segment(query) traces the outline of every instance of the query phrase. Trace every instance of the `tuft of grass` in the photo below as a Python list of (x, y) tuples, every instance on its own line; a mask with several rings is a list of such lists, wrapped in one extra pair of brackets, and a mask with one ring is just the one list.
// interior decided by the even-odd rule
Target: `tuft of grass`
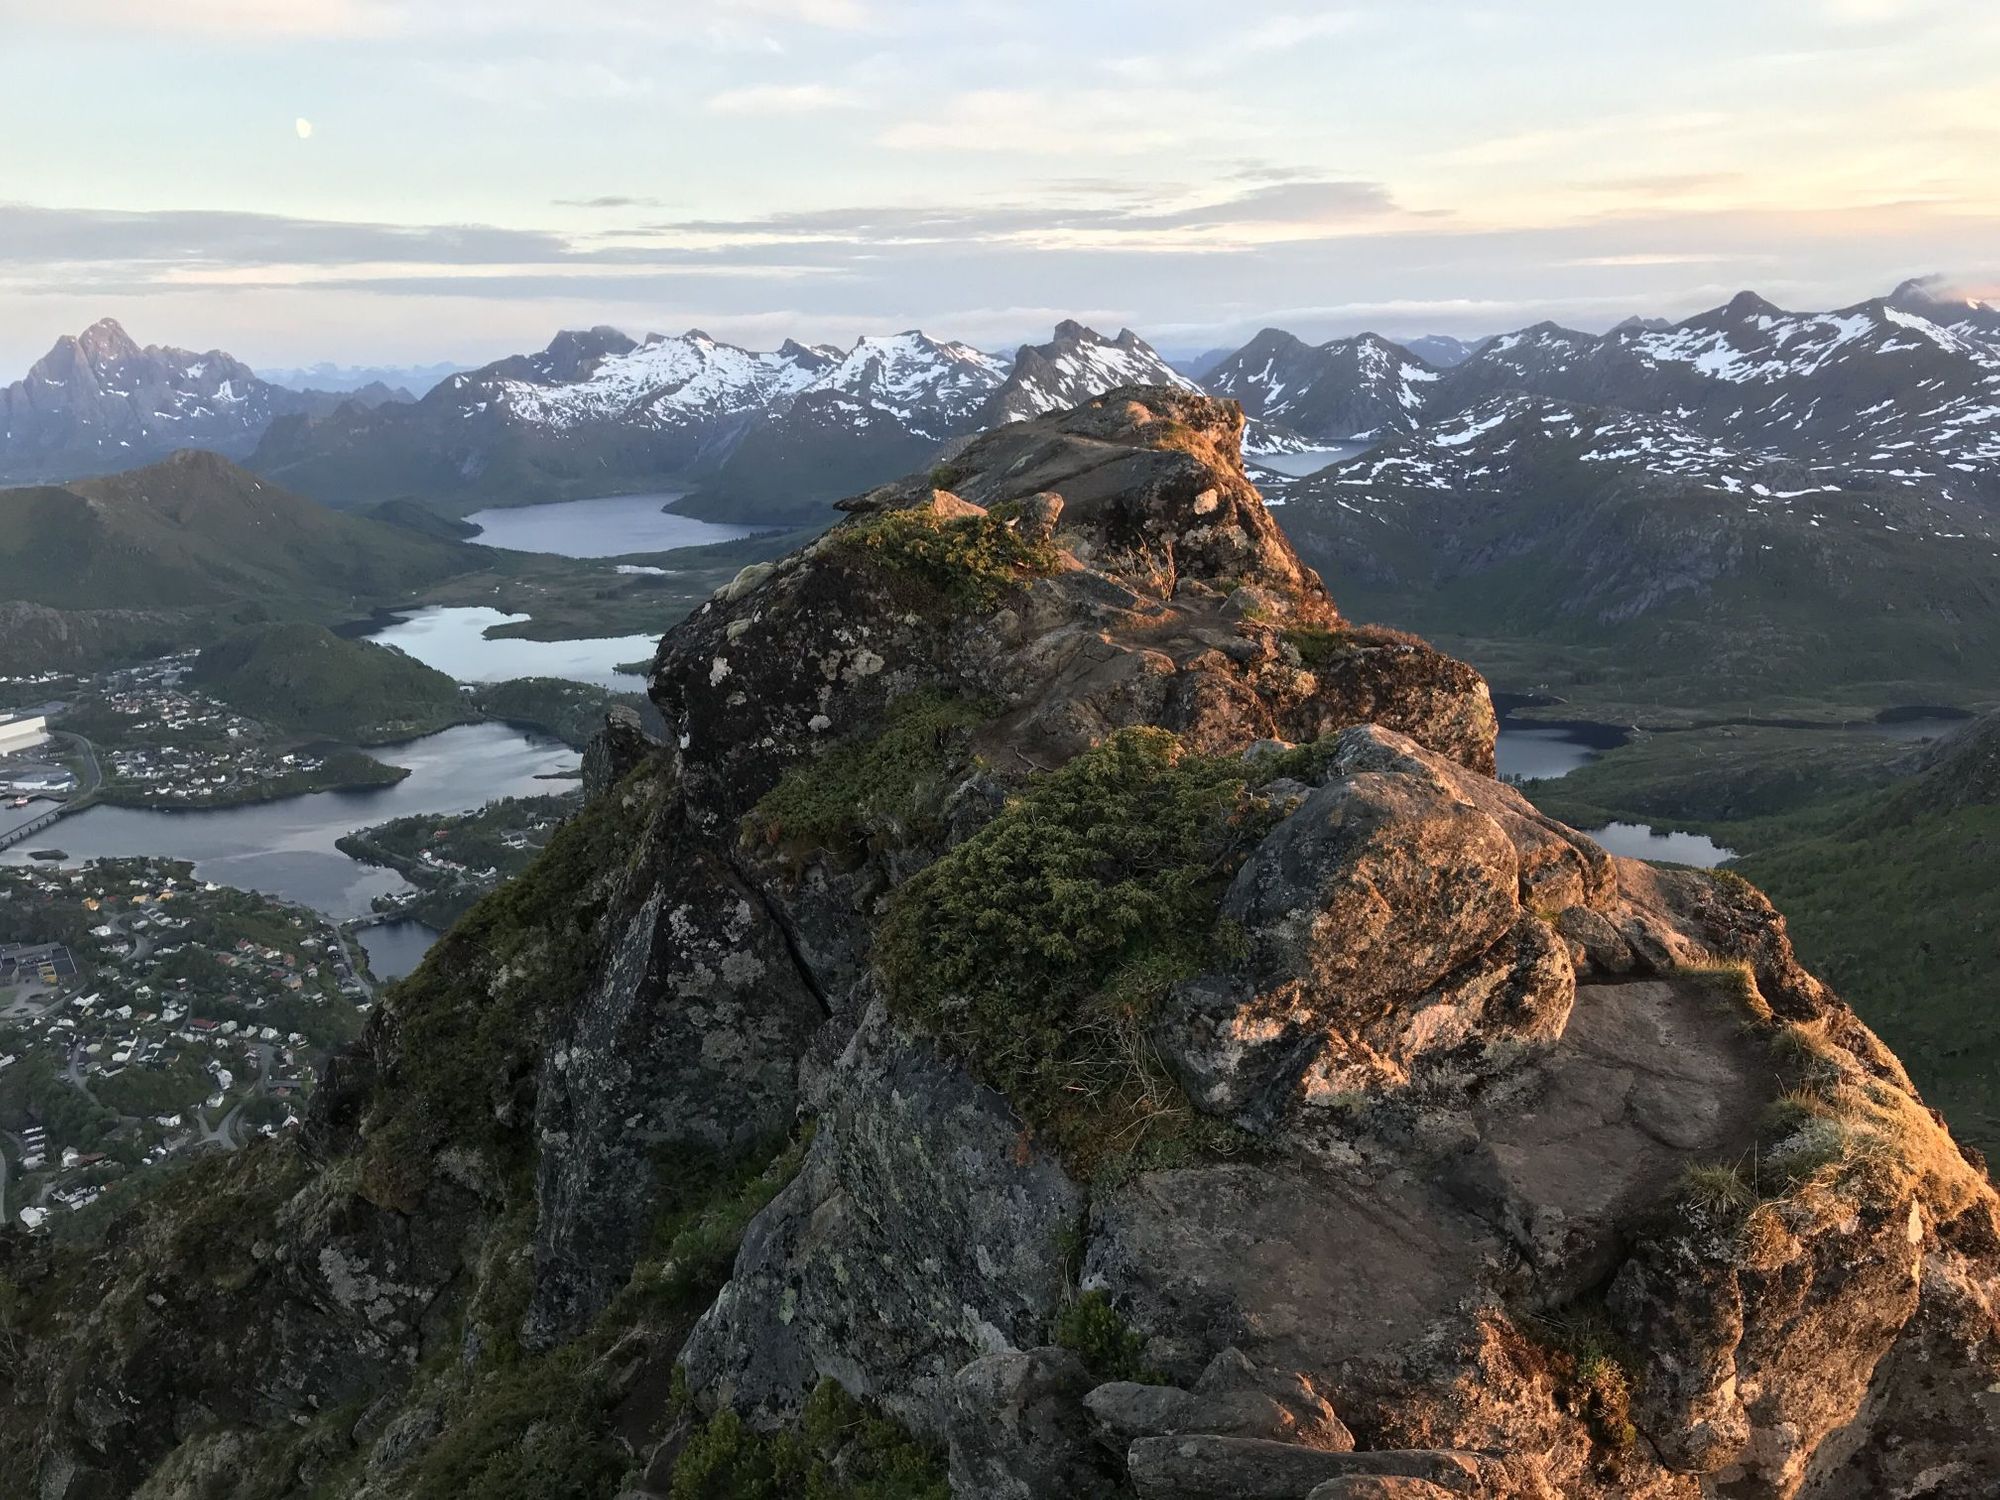
[(1677, 1200), (1708, 1218), (1731, 1221), (1747, 1214), (1757, 1203), (1756, 1190), (1736, 1165), (1693, 1162), (1682, 1170), (1676, 1184)]
[(768, 1435), (754, 1431), (726, 1407), (692, 1433), (675, 1466), (670, 1500), (950, 1500), (943, 1456), (935, 1447), (917, 1442), (904, 1427), (853, 1397), (834, 1380), (823, 1380), (811, 1395), (797, 1426)]
[(1051, 1329), (1052, 1342), (1077, 1354), (1097, 1384), (1120, 1381), (1154, 1384), (1167, 1384), (1166, 1378), (1147, 1364), (1144, 1357), (1145, 1340), (1125, 1322), (1104, 1292), (1093, 1290), (1074, 1298), (1058, 1314)]
[(1633, 1447), (1639, 1435), (1630, 1415), (1635, 1378), (1630, 1352), (1611, 1324), (1602, 1306), (1593, 1301), (1560, 1315), (1531, 1317), (1529, 1330), (1549, 1354), (1559, 1407), (1584, 1422), (1596, 1442), (1619, 1453)]
[(1269, 824), (1267, 810), (1245, 795), (1245, 769), (1240, 761), (1192, 755), (1164, 730), (1134, 728), (1031, 782), (991, 823), (900, 887), (878, 932), (875, 959), (898, 1017), (944, 1040), (1074, 1166), (1086, 1171), (1140, 1154), (1230, 1148), (1231, 1132), (1197, 1117), (1150, 1044), (1148, 1022), (1169, 984), (1211, 967), (1240, 946), (1240, 936), (1217, 918), (1220, 895), (1244, 855)]
[(1050, 541), (1029, 536), (988, 514), (944, 517), (926, 508), (890, 511), (866, 518), (834, 533), (834, 546), (873, 562), (903, 584), (912, 607), (926, 606), (937, 611), (993, 608), (1008, 592), (1030, 580), (1056, 571), (1060, 554)]
[(1301, 626), (1283, 631), (1281, 639), (1296, 652), (1302, 665), (1312, 671), (1322, 668), (1354, 647), (1353, 633), (1345, 628), (1332, 628), (1321, 626)]
[(1761, 993), (1751, 966), (1746, 961), (1718, 960), (1710, 963), (1694, 963), (1679, 965), (1671, 971), (1672, 976), (1697, 982), (1711, 989), (1727, 1002), (1747, 1013), (1749, 1025), (1761, 1029), (1775, 1023), (1775, 1014)]
[(920, 821), (926, 808), (933, 812), (950, 770), (966, 763), (971, 731), (990, 716), (990, 706), (935, 691), (924, 691), (900, 700), (890, 709), (887, 727), (870, 739), (839, 742), (817, 758), (793, 768), (746, 814), (741, 827), (743, 840), (802, 851), (825, 849), (845, 857), (857, 857), (870, 830)]

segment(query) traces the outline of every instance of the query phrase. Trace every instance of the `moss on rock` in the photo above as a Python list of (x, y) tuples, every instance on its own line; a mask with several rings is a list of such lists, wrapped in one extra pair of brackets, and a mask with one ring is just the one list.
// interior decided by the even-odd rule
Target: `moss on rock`
[(943, 692), (921, 692), (901, 700), (890, 709), (887, 726), (875, 737), (838, 742), (816, 759), (792, 768), (756, 805), (743, 821), (744, 840), (801, 851), (825, 849), (841, 856), (856, 855), (872, 830), (887, 825), (926, 824), (925, 812), (935, 813), (950, 769), (967, 761), (970, 732), (991, 715), (988, 706)]
[(1234, 933), (1217, 917), (1220, 896), (1234, 870), (1271, 821), (1267, 807), (1248, 795), (1241, 761), (1191, 755), (1165, 730), (1133, 728), (1029, 784), (992, 823), (904, 885), (893, 900), (874, 950), (896, 1014), (944, 1040), (1077, 1167), (1091, 1171), (1112, 1159), (1227, 1135), (1226, 1128), (1198, 1118), (1153, 1051), (1146, 1022), (1169, 983), (1203, 971), (1233, 949)]
[(834, 544), (853, 555), (873, 561), (912, 591), (909, 604), (947, 609), (990, 608), (1010, 590), (1031, 579), (1055, 571), (1060, 556), (1054, 545), (984, 513), (944, 516), (928, 508), (885, 511), (835, 533)]

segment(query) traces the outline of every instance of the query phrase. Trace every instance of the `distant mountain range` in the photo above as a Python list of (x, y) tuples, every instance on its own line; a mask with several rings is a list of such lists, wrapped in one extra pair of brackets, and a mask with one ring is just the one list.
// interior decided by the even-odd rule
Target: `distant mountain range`
[(220, 350), (201, 354), (164, 346), (140, 347), (115, 320), (104, 319), (76, 336), (65, 336), (17, 382), (0, 389), (0, 482), (59, 480), (129, 468), (182, 449), (199, 448), (241, 459), (252, 451), (273, 419), (287, 415), (324, 414), (349, 401), (365, 408), (400, 397), (379, 384), (341, 393), (289, 389), (258, 377), (249, 367)]
[(1965, 701), (1992, 695), (2000, 678), (2000, 516), (1977, 489), (1868, 461), (1836, 463), (1821, 455), (1716, 440), (1685, 414), (1655, 416), (1512, 392), (1488, 398), (1285, 488), (1276, 498), (1287, 533), (1353, 615), (1469, 640), (1545, 643), (1572, 666), (1568, 679), (1531, 678), (1570, 697), (1623, 706), (1811, 703), (1837, 697), (1874, 704)]
[(400, 393), (402, 399), (414, 400), (443, 380), (465, 369), (465, 365), (449, 362), (412, 366), (373, 365), (357, 366), (320, 362), (307, 368), (260, 367), (259, 374), (270, 383), (302, 391), (309, 390), (332, 393), (356, 393), (379, 386)]
[(1677, 324), (1635, 317), (1600, 335), (1544, 324), (1476, 343), (1435, 335), (1404, 346), (1369, 333), (1312, 344), (1273, 327), (1231, 353), (1201, 357), (1198, 383), (1128, 329), (1113, 338), (1071, 321), (1009, 359), (916, 331), (862, 339), (849, 349), (788, 341), (768, 353), (745, 350), (697, 332), (635, 340), (611, 327), (561, 333), (545, 350), (450, 375), (411, 403), (382, 386), (342, 396), (273, 386), (224, 356), (138, 348), (112, 323), (60, 344), (25, 380), (1, 394), (0, 474), (38, 476), (114, 468), (175, 446), (210, 446), (325, 504), (360, 509), (409, 498), (450, 513), (492, 504), (663, 488), (692, 491), (680, 508), (708, 518), (800, 523), (824, 517), (828, 502), (929, 462), (945, 462), (956, 439), (1133, 383), (1199, 388), (1238, 399), (1251, 419), (1245, 447), (1254, 455), (1453, 433), (1455, 420), (1506, 396), (1528, 396), (1666, 420), (1686, 439), (1781, 455), (1814, 471), (1935, 491), (1940, 498), (2000, 504), (2000, 311), (1913, 280), (1889, 295), (1831, 313), (1790, 314), (1751, 293)]

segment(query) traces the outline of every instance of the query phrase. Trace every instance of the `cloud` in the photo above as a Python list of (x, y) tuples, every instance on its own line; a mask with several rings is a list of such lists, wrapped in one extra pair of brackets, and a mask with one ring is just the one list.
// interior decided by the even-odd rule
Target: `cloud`
[(709, 112), (731, 116), (792, 115), (855, 108), (862, 102), (852, 93), (821, 84), (798, 85), (760, 85), (724, 91), (711, 96), (705, 104)]
[(894, 124), (877, 138), (880, 144), (897, 150), (986, 152), (1091, 157), (1132, 154), (1175, 146), (1213, 122), (1192, 117), (1152, 91), (1049, 91), (985, 89), (956, 94), (933, 112)]
[(1186, 187), (1156, 187), (1143, 196), (1089, 191), (1095, 183), (1061, 183), (1062, 194), (1054, 200), (968, 205), (875, 205), (785, 212), (745, 219), (690, 219), (645, 225), (646, 232), (660, 238), (718, 245), (827, 244), (864, 248), (890, 245), (953, 244), (1005, 241), (1121, 245), (1196, 243), (1238, 236), (1248, 241), (1267, 238), (1276, 230), (1343, 233), (1395, 214), (1397, 208), (1385, 184), (1358, 180), (1271, 183), (1189, 203)]
[(477, 226), (418, 226), (318, 220), (233, 211), (128, 212), (0, 204), (0, 265), (53, 267), (111, 265), (133, 268), (193, 268), (254, 265), (339, 265), (360, 262), (418, 262), (449, 265), (560, 260), (574, 253), (567, 239), (552, 233)]
[(642, 207), (655, 208), (664, 206), (663, 200), (650, 197), (611, 195), (583, 198), (562, 198), (551, 200), (551, 205), (557, 207), (599, 210), (620, 209)]

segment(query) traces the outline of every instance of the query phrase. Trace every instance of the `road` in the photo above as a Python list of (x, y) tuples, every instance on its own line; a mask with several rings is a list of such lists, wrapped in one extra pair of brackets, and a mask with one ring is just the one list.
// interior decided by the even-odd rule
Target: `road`
[(376, 998), (376, 990), (363, 963), (357, 962), (355, 954), (349, 945), (347, 932), (338, 924), (334, 924), (335, 939), (350, 973), (361, 986), (371, 1002)]
[(71, 732), (51, 730), (49, 738), (67, 740), (77, 747), (83, 766), (84, 774), (80, 777), (78, 789), (70, 799), (73, 804), (92, 796), (101, 787), (103, 779), (102, 772), (95, 747), (87, 738)]

